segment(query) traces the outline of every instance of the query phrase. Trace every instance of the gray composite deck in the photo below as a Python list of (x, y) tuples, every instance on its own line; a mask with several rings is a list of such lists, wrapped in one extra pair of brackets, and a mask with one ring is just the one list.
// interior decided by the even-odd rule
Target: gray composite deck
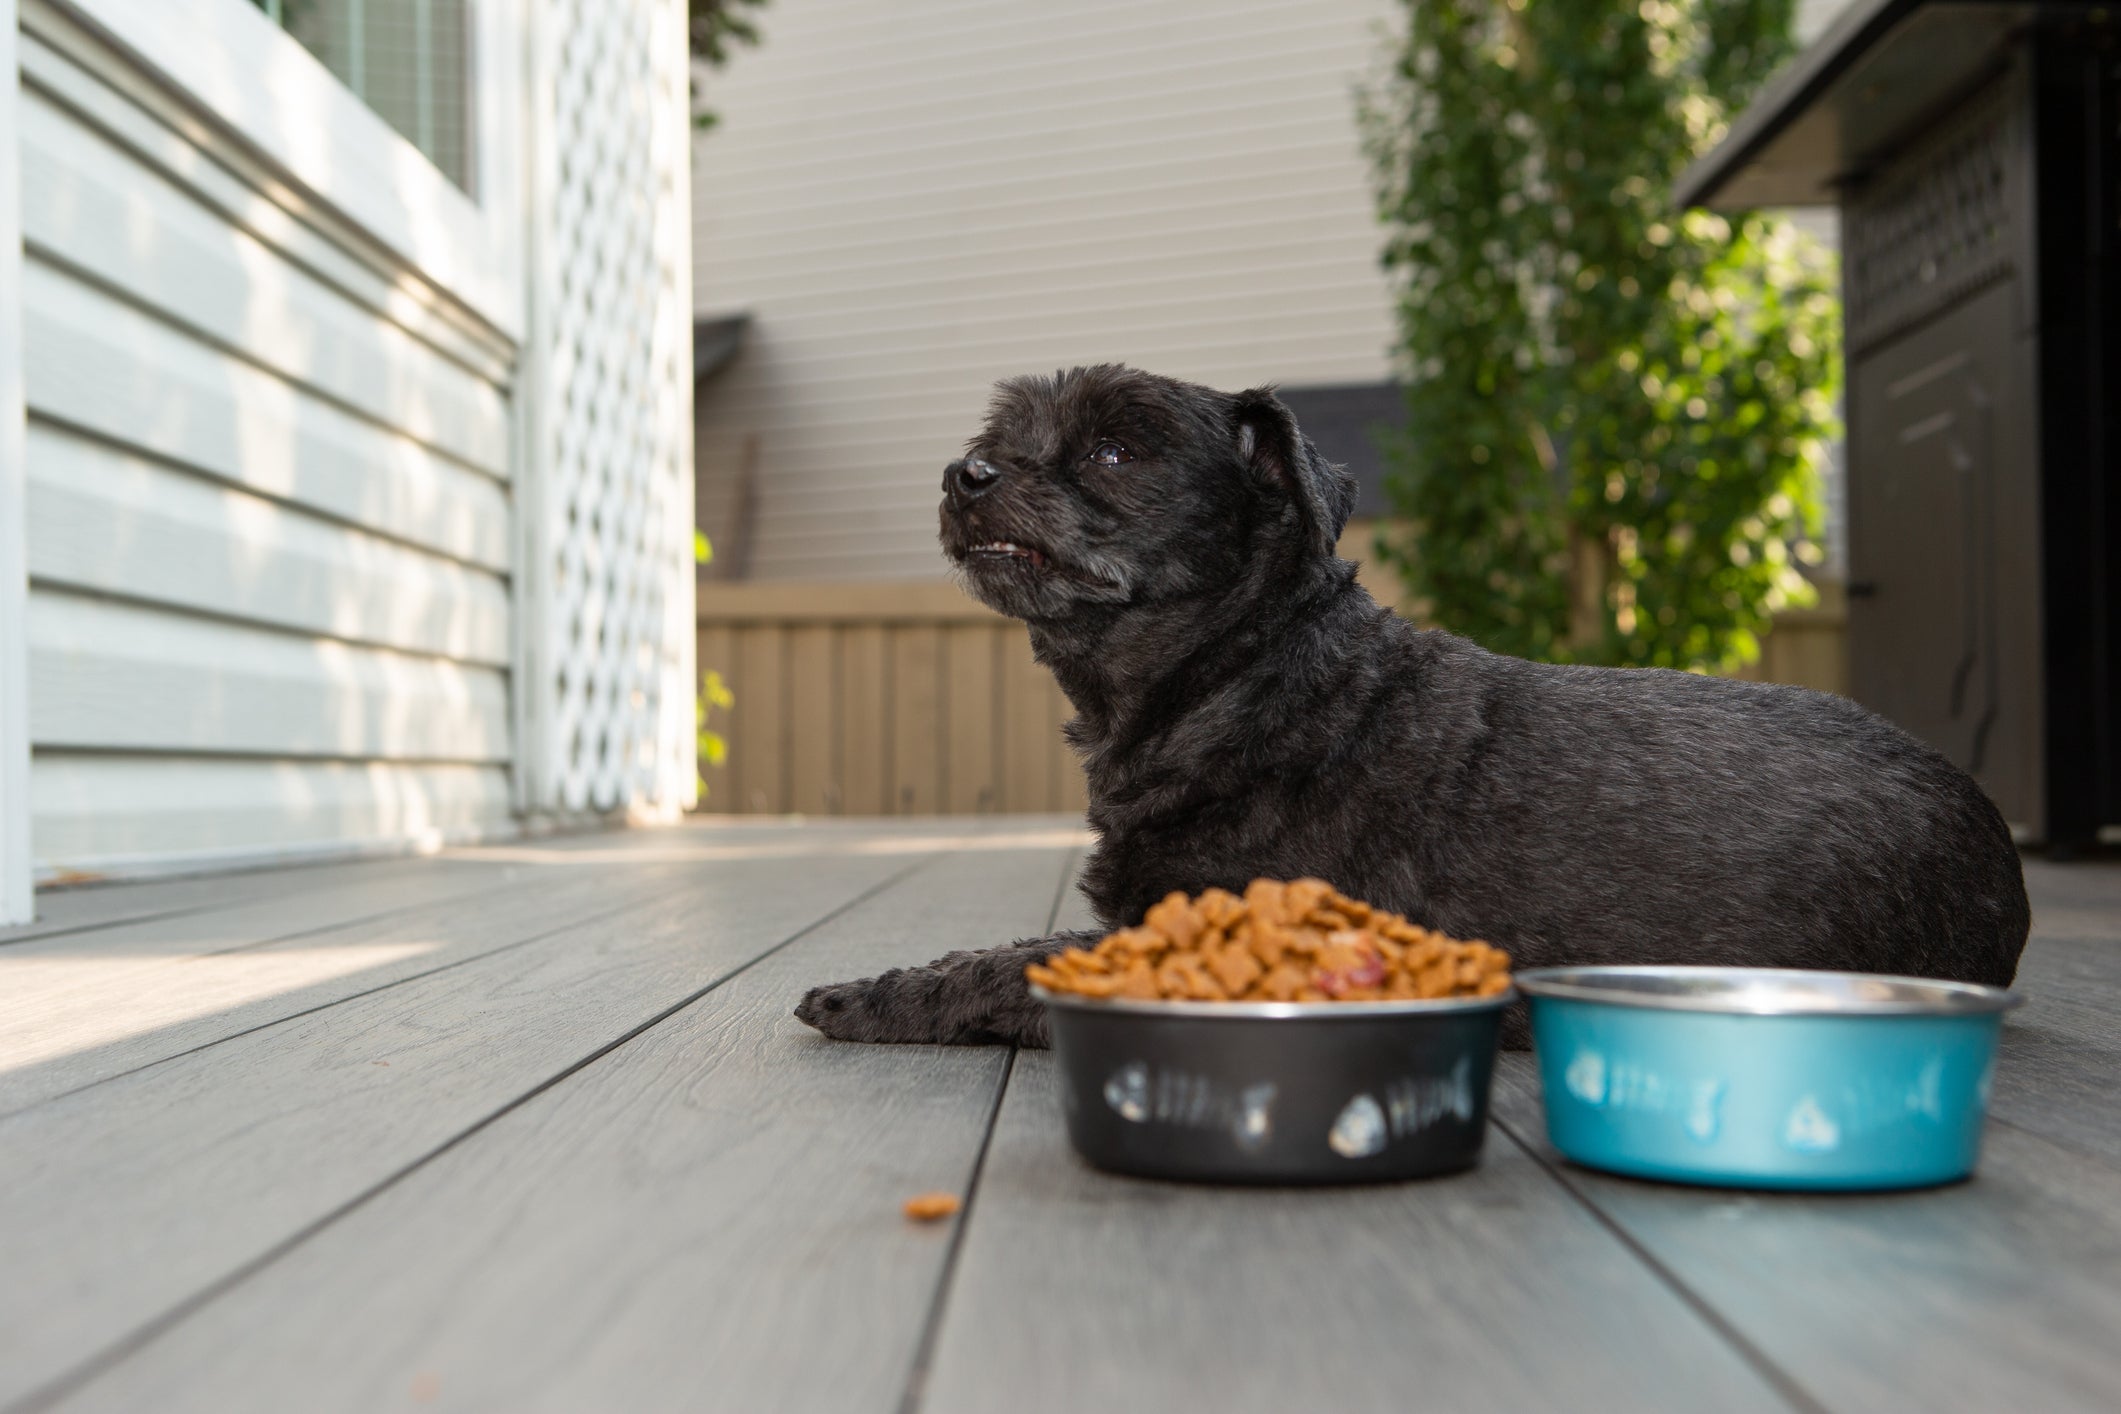
[[(1225, 1190), (1132, 1182), (1085, 1170), (1067, 1149), (1049, 1056), (996, 1049), (866, 1048), (823, 1042), (788, 1015), (803, 986), (1046, 930), (1081, 914), (1069, 886), (1081, 838), (1066, 820), (789, 825), (725, 823), (49, 895), (38, 924), (0, 933), (0, 1410), (671, 1410), (792, 1411), (2114, 1409), (2121, 1393), (2121, 864), (2028, 865), (2037, 914), (1979, 1176), (1966, 1185), (1902, 1196), (1794, 1197), (1693, 1190), (1608, 1178), (1560, 1163), (1544, 1143), (1528, 1057), (1505, 1056), (1486, 1156), (1473, 1173), (1409, 1185), (1326, 1191)], [(929, 1188), (968, 1195), (960, 1219), (916, 1227), (898, 1205)]]

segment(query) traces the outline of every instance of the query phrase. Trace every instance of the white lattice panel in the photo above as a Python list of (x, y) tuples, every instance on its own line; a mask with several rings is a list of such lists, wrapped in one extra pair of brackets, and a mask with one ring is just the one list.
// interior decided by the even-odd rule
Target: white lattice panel
[(526, 362), (526, 536), (523, 593), (535, 597), (525, 658), (525, 805), (539, 812), (633, 811), (667, 815), (691, 803), (695, 794), (689, 222), (689, 122), (684, 7), (675, 0), (547, 0), (540, 15), (537, 164), (532, 357)]

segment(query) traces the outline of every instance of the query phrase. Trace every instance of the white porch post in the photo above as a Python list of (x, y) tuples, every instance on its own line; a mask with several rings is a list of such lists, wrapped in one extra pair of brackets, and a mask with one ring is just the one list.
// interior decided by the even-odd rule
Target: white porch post
[(519, 385), (518, 804), (533, 820), (624, 812), (636, 817), (671, 818), (696, 799), (691, 420), (690, 137), (685, 6), (678, 0), (534, 0), (528, 105), (529, 327)]
[(19, 87), (17, 0), (0, 0), (0, 926), (30, 921), (34, 913), (29, 832), (29, 771), (27, 708), (25, 442), (19, 295), (22, 277), (17, 98)]

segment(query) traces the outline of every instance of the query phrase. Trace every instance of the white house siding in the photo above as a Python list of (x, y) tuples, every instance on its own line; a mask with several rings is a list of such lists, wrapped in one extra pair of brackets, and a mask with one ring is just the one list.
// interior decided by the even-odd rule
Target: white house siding
[(709, 86), (723, 123), (697, 148), (694, 290), (703, 313), (752, 312), (747, 351), (701, 393), (702, 521), (736, 554), (738, 480), (750, 462), (756, 510), (748, 567), (755, 578), (849, 579), (940, 575), (934, 520), (941, 467), (973, 429), (995, 377), (1114, 359), (1215, 385), (1373, 383), (1388, 377), (1391, 313), (1352, 95), (1383, 49), (1375, 28), (1395, 11), (1389, 0), (1122, 0), (1062, 5), (1005, 0), (792, 0), (763, 12), (764, 40)]
[(27, 412), (28, 667), (32, 852), (43, 875), (456, 838), (503, 828), (511, 821), (512, 344), (343, 219), (295, 195), (257, 155), (55, 5), (23, 0), (19, 124), (24, 265), (21, 293)]
[[(28, 922), (36, 912), (29, 840), (27, 690), (21, 645), (26, 636), (26, 541), (21, 508), (25, 501), (24, 434), (20, 316), (21, 253), (16, 144), (4, 137), (16, 128), (17, 84), (0, 81), (0, 927)], [(16, 0), (0, 0), (0, 80), (18, 72)]]

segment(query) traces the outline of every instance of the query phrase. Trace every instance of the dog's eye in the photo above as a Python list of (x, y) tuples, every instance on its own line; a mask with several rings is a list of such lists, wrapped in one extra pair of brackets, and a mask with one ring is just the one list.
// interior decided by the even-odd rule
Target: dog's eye
[(1126, 448), (1115, 442), (1105, 441), (1098, 444), (1089, 459), (1100, 465), (1115, 466), (1131, 462), (1135, 459)]

